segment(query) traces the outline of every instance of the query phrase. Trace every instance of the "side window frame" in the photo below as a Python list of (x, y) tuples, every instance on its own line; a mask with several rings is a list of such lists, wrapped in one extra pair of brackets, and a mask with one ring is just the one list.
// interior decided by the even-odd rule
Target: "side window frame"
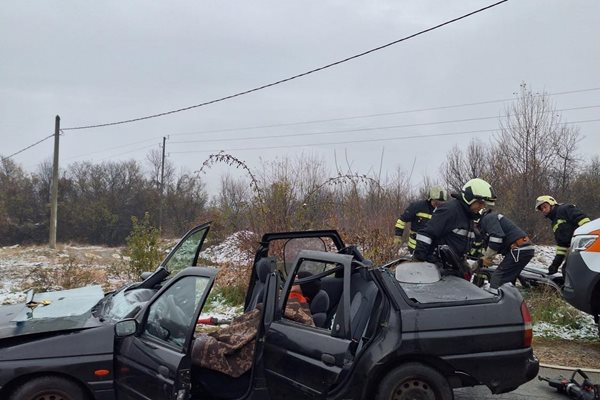
[[(146, 308), (143, 318), (142, 328), (140, 332), (140, 339), (157, 343), (184, 354), (189, 346), (197, 322), (198, 316), (205, 303), (211, 288), (214, 281), (214, 276), (207, 276), (196, 274), (192, 275), (185, 275), (179, 278), (173, 278), (172, 282), (160, 292)], [(177, 286), (185, 280), (189, 280), (193, 281), (194, 289), (192, 296), (194, 297), (193, 301), (194, 307), (187, 321), (187, 326), (183, 327), (182, 341), (178, 344), (177, 342), (163, 338), (149, 331), (150, 320), (154, 307), (159, 307), (160, 302), (167, 302), (167, 296), (173, 296), (173, 291), (182, 290)], [(203, 279), (205, 282), (201, 291), (198, 285)], [(167, 309), (169, 315), (173, 314), (175, 310)]]

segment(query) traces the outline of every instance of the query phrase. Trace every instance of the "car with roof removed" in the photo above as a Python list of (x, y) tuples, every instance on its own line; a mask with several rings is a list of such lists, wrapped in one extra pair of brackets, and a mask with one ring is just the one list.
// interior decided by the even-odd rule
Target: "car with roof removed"
[[(461, 267), (446, 253), (444, 270), (435, 265), (398, 259), (376, 267), (353, 246), (346, 246), (336, 230), (267, 233), (262, 237), (254, 259), (244, 306), (246, 314), (259, 307), (259, 322), (247, 370), (235, 377), (204, 366), (200, 368), (192, 353), (199, 336), (198, 321), (214, 283), (217, 269), (199, 265), (201, 249), (211, 224), (205, 224), (189, 231), (158, 268), (142, 281), (103, 296), (94, 286), (61, 292), (33, 294), (25, 304), (0, 307), (0, 398), (11, 400), (36, 400), (54, 398), (63, 400), (166, 399), (392, 399), (403, 398), (453, 399), (453, 388), (485, 384), (493, 393), (505, 393), (534, 378), (540, 366), (532, 351), (531, 317), (517, 288), (507, 283), (497, 290), (482, 290), (461, 277)], [(319, 288), (307, 305), (313, 318), (309, 325), (288, 317), (287, 308), (293, 286), (319, 282)]]

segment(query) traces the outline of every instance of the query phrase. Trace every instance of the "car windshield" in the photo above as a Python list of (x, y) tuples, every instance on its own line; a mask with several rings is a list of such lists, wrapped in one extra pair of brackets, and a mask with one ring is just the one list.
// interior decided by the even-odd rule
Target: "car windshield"
[(115, 322), (124, 318), (133, 317), (142, 307), (148, 301), (149, 301), (156, 292), (155, 290), (146, 288), (129, 290), (125, 288), (116, 292), (109, 294), (100, 301), (92, 311), (94, 316), (104, 321), (111, 322)]

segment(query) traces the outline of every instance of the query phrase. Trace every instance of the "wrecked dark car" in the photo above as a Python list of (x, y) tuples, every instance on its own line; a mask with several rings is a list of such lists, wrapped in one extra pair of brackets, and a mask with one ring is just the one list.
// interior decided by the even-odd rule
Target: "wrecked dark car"
[[(70, 309), (78, 300), (67, 293), (33, 296), (28, 305), (0, 307), (3, 325), (0, 343), (0, 398), (12, 400), (33, 400), (56, 398), (63, 400), (154, 399), (374, 399), (410, 398), (453, 399), (453, 388), (486, 384), (494, 394), (510, 391), (536, 376), (539, 366), (531, 350), (531, 318), (521, 296), (512, 285), (504, 285), (497, 291), (486, 291), (453, 274), (442, 275), (436, 265), (399, 259), (378, 267), (363, 258), (355, 247), (346, 247), (336, 231), (308, 231), (265, 234), (258, 246), (245, 302), (245, 313), (261, 310), (249, 370), (236, 377), (197, 365), (191, 353), (198, 336), (197, 323), (216, 276), (216, 269), (198, 266), (198, 257), (209, 227), (208, 223), (189, 232), (152, 275), (140, 282), (98, 299), (97, 288), (82, 288), (78, 309)], [(319, 281), (319, 287), (307, 304), (313, 319), (309, 325), (288, 317), (287, 309), (294, 286)]]

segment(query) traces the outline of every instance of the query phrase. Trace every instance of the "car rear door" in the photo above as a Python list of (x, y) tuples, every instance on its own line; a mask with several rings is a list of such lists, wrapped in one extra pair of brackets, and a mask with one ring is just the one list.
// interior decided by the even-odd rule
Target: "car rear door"
[(137, 400), (145, 399), (160, 400), (187, 399), (191, 388), (191, 362), (190, 347), (198, 317), (213, 284), (217, 269), (199, 267), (186, 269), (169, 281), (145, 307), (138, 321), (138, 329), (135, 334), (117, 340), (115, 353), (116, 365), (116, 386), (120, 399)]
[[(314, 398), (323, 398), (337, 383), (343, 370), (350, 367), (352, 362), (352, 347), (350, 319), (350, 287), (351, 257), (332, 253), (321, 253), (320, 260), (310, 259), (298, 260), (298, 265), (294, 272), (302, 268), (302, 262), (312, 263), (322, 261), (337, 265), (344, 270), (344, 287), (340, 302), (343, 306), (338, 306), (332, 329), (311, 327), (283, 317), (275, 318), (269, 326), (265, 337), (264, 360), (264, 370), (270, 393), (273, 398), (299, 399)], [(277, 315), (284, 315), (285, 301), (280, 298)], [(288, 280), (281, 293), (285, 294), (289, 293), (291, 279)]]

